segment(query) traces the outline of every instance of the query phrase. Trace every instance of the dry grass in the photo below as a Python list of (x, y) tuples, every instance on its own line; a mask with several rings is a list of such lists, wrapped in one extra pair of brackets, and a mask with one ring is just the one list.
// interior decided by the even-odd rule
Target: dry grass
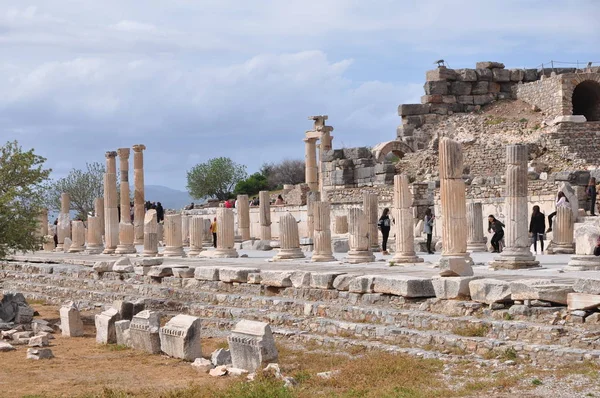
[(467, 324), (467, 326), (454, 328), (451, 333), (461, 336), (468, 337), (485, 337), (489, 331), (489, 326), (482, 324)]

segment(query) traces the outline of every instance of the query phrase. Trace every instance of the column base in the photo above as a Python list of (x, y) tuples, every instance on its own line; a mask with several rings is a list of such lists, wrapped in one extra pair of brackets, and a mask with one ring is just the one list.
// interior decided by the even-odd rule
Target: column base
[(143, 256), (141, 257), (154, 257), (158, 256), (158, 251), (148, 251), (144, 250), (141, 255)]
[(106, 254), (110, 255), (111, 254), (115, 254), (115, 252), (116, 248), (111, 248), (105, 247), (105, 248), (102, 253), (102, 254)]
[(495, 269), (520, 269), (537, 268), (541, 268), (539, 261), (536, 261), (534, 256), (530, 255), (503, 255), (501, 254), (488, 264)]
[(162, 257), (185, 257), (185, 253), (183, 247), (170, 247), (168, 245), (162, 253)]
[(69, 253), (77, 253), (84, 252), (86, 250), (85, 246), (75, 247), (71, 246), (68, 252)]
[(485, 241), (483, 242), (473, 242), (471, 243), (467, 242), (467, 251), (470, 252), (488, 252), (489, 250)]
[(313, 253), (311, 260), (313, 262), (328, 262), (337, 261), (337, 259), (330, 253), (325, 254), (321, 254)]
[(193, 249), (189, 250), (187, 254), (189, 258), (190, 257), (196, 257), (200, 255), (203, 250), (204, 249), (201, 248), (197, 249)]
[(136, 240), (134, 241), (134, 245), (142, 245), (144, 244), (144, 240), (142, 239), (140, 240)]
[(236, 258), (240, 257), (236, 249), (231, 249), (217, 248), (217, 249), (210, 251), (204, 251), (199, 255), (203, 257), (214, 258)]
[(115, 254), (133, 254), (137, 253), (136, 247), (132, 245), (134, 244), (119, 244), (115, 250)]
[(575, 248), (574, 244), (562, 244), (551, 242), (546, 250), (546, 254), (575, 254)]
[(272, 261), (290, 260), (294, 259), (298, 259), (305, 258), (304, 254), (300, 248), (296, 248), (294, 249), (280, 249), (276, 255), (272, 258)]
[(375, 262), (375, 257), (371, 251), (358, 251), (350, 250), (346, 256), (343, 261), (347, 263), (353, 264)]
[(592, 255), (573, 255), (567, 266), (563, 268), (566, 271), (591, 271), (600, 270), (600, 257)]
[(56, 252), (64, 252), (64, 243), (62, 244), (59, 243), (54, 250)]
[(100, 254), (103, 252), (104, 248), (103, 246), (92, 246), (88, 245), (85, 250), (85, 253), (88, 254)]
[(394, 255), (390, 261), (390, 262), (399, 263), (419, 263), (424, 262), (424, 259), (417, 256), (416, 253), (400, 253), (398, 252), (394, 254)]

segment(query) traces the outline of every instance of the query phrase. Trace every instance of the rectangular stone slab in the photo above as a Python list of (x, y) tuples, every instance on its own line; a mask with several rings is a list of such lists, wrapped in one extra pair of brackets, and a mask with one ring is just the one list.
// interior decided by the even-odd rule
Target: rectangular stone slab
[(217, 267), (203, 267), (199, 266), (201, 267), (196, 267), (194, 274), (194, 278), (199, 280), (214, 281), (218, 281), (219, 279), (219, 268)]
[(576, 310), (583, 310), (592, 309), (600, 307), (600, 295), (581, 293), (569, 293), (567, 297), (567, 303), (569, 311)]
[(232, 282), (247, 283), (248, 273), (253, 273), (260, 272), (260, 270), (255, 268), (248, 268), (226, 267), (220, 267), (219, 270), (219, 279), (223, 282), (228, 282), (228, 283)]
[(573, 292), (572, 286), (563, 284), (556, 284), (549, 280), (519, 280), (511, 282), (510, 286), (511, 292), (511, 299), (520, 301), (527, 300), (541, 300), (564, 305), (567, 305), (567, 294)]
[(375, 293), (380, 293), (389, 294), (412, 298), (419, 297), (435, 297), (435, 293), (431, 280), (432, 279), (401, 275), (396, 275), (392, 276), (376, 276), (373, 283), (373, 289)]

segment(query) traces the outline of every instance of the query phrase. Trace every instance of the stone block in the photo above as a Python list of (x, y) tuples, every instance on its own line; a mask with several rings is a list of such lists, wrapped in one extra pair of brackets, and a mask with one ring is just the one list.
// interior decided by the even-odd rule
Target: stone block
[(375, 291), (373, 290), (374, 284), (375, 276), (371, 275), (363, 275), (355, 277), (351, 280), (348, 287), (348, 291), (352, 293), (372, 293)]
[(152, 354), (157, 354), (161, 352), (161, 347), (159, 331), (160, 327), (160, 320), (161, 316), (159, 312), (154, 311), (144, 310), (134, 316), (130, 325), (130, 334), (132, 347)]
[(133, 262), (135, 266), (141, 266), (146, 267), (162, 265), (164, 260), (163, 258), (157, 257), (144, 257), (140, 258), (134, 258)]
[(401, 104), (398, 108), (398, 114), (401, 116), (405, 116), (422, 115), (430, 113), (430, 104)]
[(84, 335), (83, 323), (81, 318), (80, 313), (77, 307), (73, 302), (69, 302), (61, 307), (59, 311), (60, 317), (62, 335), (70, 337), (79, 337)]
[[(502, 87), (500, 83), (492, 82), (488, 82), (488, 94), (489, 93), (496, 94), (500, 92)], [(482, 95), (487, 94), (487, 93), (483, 93)]]
[(473, 98), (473, 103), (476, 105), (484, 105), (492, 102), (496, 99), (495, 98), (493, 94), (488, 94), (484, 95), (474, 95)]
[(29, 339), (29, 346), (32, 347), (45, 347), (49, 345), (48, 337), (45, 335), (37, 335), (39, 336), (34, 336)]
[(511, 295), (511, 299), (520, 301), (529, 300), (540, 300), (563, 305), (567, 305), (567, 294), (573, 292), (572, 286), (563, 284), (558, 284), (554, 283), (550, 280), (546, 280), (524, 279), (510, 282)]
[(322, 156), (322, 161), (327, 162), (331, 162), (338, 159), (343, 159), (344, 155), (342, 149), (331, 149), (333, 150), (323, 151)]
[(213, 368), (213, 366), (210, 360), (202, 358), (197, 358), (191, 365), (195, 368), (200, 371), (207, 372)]
[(116, 339), (115, 322), (120, 320), (120, 315), (117, 309), (111, 308), (95, 316), (96, 338), (97, 343), (102, 344), (112, 344), (116, 343)]
[(523, 80), (525, 75), (525, 71), (522, 69), (511, 69), (510, 72), (510, 80), (513, 82), (519, 82)]
[(158, 266), (151, 266), (147, 273), (147, 276), (152, 277), (159, 278), (168, 277), (173, 275), (172, 268), (169, 266), (162, 265)]
[(514, 88), (514, 83), (508, 82), (506, 83), (501, 83), (500, 86), (500, 91), (504, 93), (509, 93), (509, 95), (512, 91), (513, 86)]
[(443, 96), (440, 94), (435, 94), (433, 95), (427, 95), (421, 96), (421, 103), (424, 104), (436, 104), (443, 103)]
[(231, 353), (229, 349), (220, 348), (220, 349), (215, 350), (211, 355), (211, 362), (213, 366), (231, 365), (232, 363)]
[(134, 303), (129, 301), (121, 300), (115, 300), (111, 306), (119, 311), (120, 319), (123, 320), (131, 320), (135, 314), (134, 313)]
[(430, 70), (426, 72), (426, 81), (437, 81), (454, 80), (458, 79), (455, 70), (451, 69), (441, 66), (434, 70)]
[(113, 268), (114, 262), (115, 261), (96, 261), (93, 266), (93, 270), (98, 273), (111, 272)]
[(464, 257), (448, 257), (442, 256), (438, 263), (440, 271), (439, 270), (439, 275), (443, 277), (458, 276), (473, 276), (473, 270), (470, 262)]
[(487, 69), (480, 68), (478, 69), (476, 69), (476, 71), (477, 77), (479, 81), (491, 81), (493, 76), (491, 70), (486, 68)]
[(334, 279), (333, 284), (333, 288), (340, 291), (348, 291), (351, 282), (355, 277), (355, 275), (345, 274), (341, 274), (343, 275), (339, 275)]
[(49, 359), (54, 358), (54, 356), (51, 350), (52, 349), (44, 348), (29, 348), (26, 355), (26, 359), (38, 360), (43, 359)]
[(452, 95), (443, 95), (442, 98), (442, 102), (446, 104), (454, 104), (458, 101), (457, 100), (456, 96)]
[(412, 136), (414, 132), (415, 128), (414, 126), (410, 125), (402, 125), (397, 128), (397, 137), (399, 137)]
[[(354, 160), (361, 159), (372, 158), (372, 154), (369, 148), (365, 147), (356, 147), (354, 148), (344, 148), (343, 150), (344, 158), (348, 160)], [(418, 106), (423, 106), (419, 104), (418, 104)]]
[(318, 289), (333, 289), (333, 283), (336, 277), (337, 277), (342, 273), (338, 272), (321, 272), (319, 273), (311, 273), (311, 278), (310, 287)]
[(434, 114), (445, 115), (447, 115), (449, 111), (452, 107), (450, 104), (431, 104), (431, 107), (430, 112)]
[(511, 297), (510, 283), (505, 281), (487, 278), (474, 280), (469, 282), (469, 287), (472, 300), (490, 305), (496, 303), (501, 303), (510, 301)]
[(130, 261), (131, 260), (127, 257), (122, 257), (118, 259), (117, 259), (113, 265), (112, 270), (112, 272), (125, 273), (135, 272), (134, 271), (133, 266)]
[(228, 339), (233, 367), (247, 370), (250, 372), (254, 372), (259, 369), (266, 363), (276, 363), (278, 358), (278, 354), (270, 326), (266, 323), (246, 320), (242, 320), (236, 324), (231, 334)]
[(215, 281), (219, 281), (219, 267), (206, 267), (200, 266), (195, 268), (194, 274), (194, 278), (198, 280)]
[(388, 294), (411, 298), (422, 297), (434, 297), (435, 295), (431, 279), (404, 275), (395, 275), (393, 276), (375, 276), (373, 284), (373, 292), (378, 293)]
[(293, 273), (292, 271), (261, 271), (261, 285), (265, 286), (278, 287), (292, 287), (291, 277)]
[(10, 343), (2, 342), (0, 340), (0, 352), (7, 352), (11, 351), (16, 350), (13, 345), (9, 344)]
[(219, 269), (219, 277), (221, 281), (229, 283), (233, 282), (246, 283), (249, 273), (255, 273), (260, 272), (260, 269), (254, 268), (247, 268), (227, 267), (223, 267)]
[(432, 279), (432, 283), (436, 298), (443, 299), (453, 299), (468, 300), (470, 297), (470, 293), (469, 284), (472, 280), (481, 279), (481, 277), (472, 276), (462, 277), (446, 277), (434, 276)]
[(466, 95), (462, 96), (458, 96), (457, 99), (458, 103), (461, 104), (473, 104), (473, 96), (471, 95)]
[(195, 268), (192, 268), (187, 267), (183, 268), (172, 268), (173, 276), (177, 278), (194, 278), (195, 270)]
[(22, 305), (18, 305), (17, 307), (16, 314), (14, 320), (15, 324), (28, 324), (32, 322), (35, 311), (34, 309), (26, 304)]
[(248, 274), (247, 283), (252, 284), (260, 284), (261, 280), (261, 276), (260, 273), (250, 273)]
[(496, 68), (497, 69), (502, 69), (506, 67), (503, 63), (497, 62), (487, 61), (483, 61), (481, 62), (477, 62), (476, 64), (476, 68), (479, 69), (492, 69)]
[(577, 279), (573, 287), (574, 292), (600, 295), (600, 279), (585, 278)]
[(451, 83), (450, 90), (450, 94), (457, 95), (470, 95), (471, 93), (472, 87), (472, 83), (468, 82), (458, 81), (456, 81)]
[(577, 255), (593, 255), (594, 248), (596, 247), (597, 242), (600, 235), (600, 227), (590, 224), (582, 224), (577, 227), (574, 232), (574, 236), (576, 252)]
[(404, 116), (402, 117), (402, 121), (403, 125), (411, 125), (417, 128), (421, 127), (425, 122), (424, 117), (420, 115), (416, 115), (418, 116)]
[(600, 308), (600, 295), (581, 293), (569, 293), (567, 297), (567, 302), (568, 310), (572, 311), (575, 310), (587, 310)]
[(294, 288), (308, 288), (310, 287), (311, 279), (311, 272), (303, 271), (295, 271), (291, 273), (290, 280)]
[(475, 69), (457, 69), (456, 71), (455, 69), (457, 76), (457, 80), (467, 82), (473, 82), (477, 81), (477, 74)]
[(489, 87), (489, 82), (487, 81), (479, 81), (475, 83), (474, 82), (471, 92), (472, 95), (483, 95), (488, 93)]
[(550, 122), (550, 125), (554, 125), (562, 123), (585, 123), (587, 120), (585, 116), (583, 115), (568, 115), (566, 116), (559, 116), (553, 119), (554, 120)]
[(160, 328), (160, 346), (162, 351), (166, 354), (172, 357), (182, 359), (188, 361), (193, 361), (198, 358), (202, 358), (201, 341), (201, 322), (200, 318), (194, 316), (179, 314), (170, 320), (165, 326)]
[(332, 244), (332, 248), (334, 253), (347, 253), (349, 250), (349, 243), (348, 238), (344, 238), (346, 239), (337, 239), (333, 240)]
[(523, 81), (526, 82), (530, 82), (538, 80), (538, 70), (536, 69), (526, 69), (524, 70), (524, 74)]
[(424, 85), (425, 94), (429, 96), (436, 95), (444, 95), (448, 94), (449, 83), (445, 81), (427, 81)]
[(131, 320), (121, 320), (116, 322), (115, 321), (116, 340), (116, 344), (123, 346), (129, 347), (133, 346), (131, 344), (130, 328)]

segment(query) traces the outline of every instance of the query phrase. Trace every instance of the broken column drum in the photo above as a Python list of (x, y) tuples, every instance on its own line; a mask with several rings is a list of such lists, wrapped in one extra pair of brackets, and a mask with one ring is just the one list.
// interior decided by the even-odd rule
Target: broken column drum
[(185, 256), (182, 239), (182, 227), (181, 214), (173, 214), (171, 215), (165, 215), (164, 226), (165, 248), (162, 256), (169, 257), (181, 257)]
[(349, 263), (363, 263), (372, 262), (376, 259), (371, 250), (370, 239), (369, 240), (370, 227), (367, 218), (362, 210), (357, 208), (353, 208), (349, 210), (349, 251), (345, 261)]
[(143, 151), (147, 148), (142, 144), (137, 144), (132, 147), (134, 153), (133, 157), (134, 179), (134, 243), (141, 246), (144, 242), (144, 227), (145, 205), (144, 180), (144, 172)]
[(103, 220), (98, 216), (90, 216), (87, 220), (88, 224), (87, 231), (87, 241), (86, 250), (85, 250), (87, 254), (98, 254), (103, 252), (104, 246), (102, 240), (102, 236), (101, 225)]
[(143, 256), (148, 257), (152, 257), (158, 255), (158, 244), (159, 240), (158, 231), (157, 215), (156, 210), (151, 209), (146, 212), (144, 219), (144, 243)]
[(312, 239), (314, 236), (314, 232), (315, 228), (314, 223), (314, 209), (313, 204), (316, 202), (321, 200), (321, 196), (319, 191), (311, 191), (307, 193), (307, 232), (308, 238)]
[(531, 241), (529, 235), (527, 196), (528, 188), (528, 145), (507, 145), (506, 150), (506, 161), (505, 210), (506, 217), (505, 240), (506, 247), (490, 264), (495, 268), (501, 268), (514, 269), (539, 267), (539, 263), (532, 254), (530, 250)]
[(83, 221), (76, 220), (78, 221), (72, 221), (72, 241), (71, 245), (69, 249), (69, 253), (73, 253), (82, 252), (85, 250), (85, 227)]
[(234, 242), (235, 236), (234, 231), (235, 227), (233, 210), (226, 208), (219, 208), (217, 211), (217, 246), (216, 250), (210, 252), (206, 252), (210, 257), (227, 258), (237, 258), (238, 254), (234, 246)]
[(250, 240), (250, 225), (249, 204), (249, 200), (248, 195), (237, 195), (237, 202), (238, 231), (241, 236), (242, 241)]
[(486, 240), (484, 235), (482, 205), (480, 202), (469, 202), (467, 205), (467, 251), (472, 252), (487, 252)]
[(280, 248), (277, 254), (273, 258), (274, 261), (303, 258), (306, 257), (300, 247), (300, 243), (297, 220), (289, 213), (287, 213), (280, 217), (279, 227), (280, 233)]
[(548, 251), (554, 254), (575, 254), (574, 235), (574, 228), (573, 213), (571, 208), (563, 207), (558, 207), (556, 210), (556, 215), (554, 221), (553, 238)]
[(379, 251), (378, 238), (378, 229), (377, 225), (378, 219), (378, 195), (369, 193), (363, 193), (363, 210), (368, 222), (369, 230), (369, 238), (370, 246), (372, 251)]
[(270, 202), (270, 196), (268, 191), (259, 191), (259, 216), (261, 229), (260, 236), (260, 240), (271, 241), (271, 225)]
[(323, 262), (334, 261), (336, 260), (332, 252), (332, 243), (330, 225), (330, 204), (326, 202), (317, 201), (313, 203), (314, 229), (314, 235), (313, 239), (314, 245), (314, 250), (310, 261), (317, 262)]
[(94, 214), (97, 218), (98, 216), (100, 233), (101, 237), (105, 235), (105, 214), (104, 210), (105, 208), (104, 203), (104, 199), (103, 197), (99, 197), (94, 199)]
[(117, 247), (119, 240), (118, 198), (117, 197), (116, 174), (116, 159), (117, 153), (114, 151), (110, 151), (105, 153), (106, 159), (106, 171), (104, 175), (104, 205), (105, 227), (105, 245), (104, 254), (113, 254)]
[(190, 216), (184, 215), (182, 215), (182, 242), (184, 247), (188, 247), (189, 245), (190, 237)]
[(204, 222), (203, 218), (199, 216), (194, 216), (190, 218), (189, 228), (190, 232), (190, 249), (187, 256), (198, 256), (203, 249)]
[(137, 253), (134, 244), (134, 227), (131, 221), (130, 196), (129, 177), (129, 164), (130, 148), (119, 148), (117, 151), (119, 157), (120, 171), (120, 214), (121, 216), (119, 226), (119, 244), (114, 252), (117, 254), (130, 254)]
[(68, 193), (62, 193), (60, 201), (61, 203), (61, 207), (59, 215), (58, 214), (57, 233), (58, 243), (56, 249), (57, 252), (64, 252), (64, 244), (65, 238), (70, 238), (71, 234), (70, 212), (70, 197)]
[(396, 238), (396, 251), (392, 260), (394, 263), (412, 263), (423, 262), (424, 260), (416, 255), (414, 248), (414, 221), (412, 208), (413, 198), (409, 188), (409, 181), (408, 176), (403, 174), (394, 176), (394, 188), (393, 217), (395, 221), (393, 228)]
[(305, 146), (305, 179), (307, 184), (311, 191), (318, 191), (318, 170), (316, 154), (316, 138), (304, 138)]

